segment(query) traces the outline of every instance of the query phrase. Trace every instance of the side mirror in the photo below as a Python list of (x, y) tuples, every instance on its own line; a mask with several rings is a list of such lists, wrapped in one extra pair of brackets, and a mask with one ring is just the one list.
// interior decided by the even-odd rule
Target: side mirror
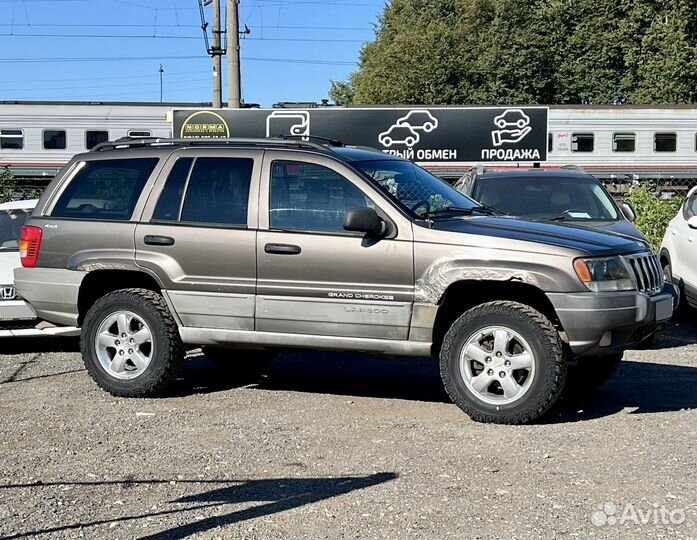
[(621, 210), (626, 219), (631, 222), (636, 222), (636, 212), (633, 206), (630, 202), (623, 202), (621, 206)]
[(348, 210), (344, 218), (343, 228), (348, 231), (362, 232), (370, 236), (381, 236), (385, 234), (386, 230), (386, 223), (381, 219), (373, 208), (361, 207)]
[(689, 218), (687, 222), (688, 226), (692, 229), (697, 229), (697, 216), (692, 216), (694, 217)]

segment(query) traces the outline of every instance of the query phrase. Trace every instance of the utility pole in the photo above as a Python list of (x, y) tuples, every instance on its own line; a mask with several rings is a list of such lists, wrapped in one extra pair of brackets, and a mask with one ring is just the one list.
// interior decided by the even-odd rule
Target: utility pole
[(241, 104), (241, 85), (240, 52), (239, 17), (239, 6), (240, 0), (227, 0), (227, 19), (228, 61), (228, 108), (240, 108)]
[(163, 77), (164, 69), (162, 64), (160, 64), (159, 72), (160, 78), (160, 101), (162, 104), (163, 100)]
[(221, 0), (213, 0), (213, 27), (212, 31), (213, 39), (213, 45), (211, 49), (211, 54), (213, 58), (213, 108), (222, 108), (222, 57), (223, 53), (221, 35)]

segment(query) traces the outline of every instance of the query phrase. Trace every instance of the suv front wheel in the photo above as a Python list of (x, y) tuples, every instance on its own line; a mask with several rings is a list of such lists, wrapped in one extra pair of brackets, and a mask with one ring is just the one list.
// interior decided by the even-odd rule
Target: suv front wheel
[(162, 296), (156, 292), (144, 289), (123, 289), (106, 294), (90, 308), (84, 319), (81, 340), (81, 351), (87, 371), (99, 386), (113, 395), (125, 397), (145, 397), (157, 395), (173, 383), (180, 371), (184, 357), (184, 348), (179, 335), (177, 326)]
[(532, 421), (546, 412), (559, 398), (566, 382), (567, 366), (558, 332), (545, 316), (531, 307), (513, 301), (494, 301), (471, 308), (454, 322), (445, 336), (440, 354), (440, 371), (446, 390), (453, 401), (475, 421), (505, 424), (520, 424)]

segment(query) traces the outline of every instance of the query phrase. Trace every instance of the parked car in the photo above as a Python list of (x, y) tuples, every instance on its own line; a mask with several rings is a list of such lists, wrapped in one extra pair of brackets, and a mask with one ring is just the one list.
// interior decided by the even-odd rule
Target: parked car
[(619, 206), (596, 178), (583, 172), (567, 171), (526, 170), (522, 171), (486, 171), (479, 173), (475, 168), (456, 182), (455, 188), (486, 206), (497, 208), (508, 214), (531, 220), (560, 222), (575, 226), (591, 227), (627, 236), (650, 245), (649, 240), (633, 225), (636, 217), (633, 207), (627, 202)]
[(18, 289), (40, 316), (57, 324), (82, 325), (81, 353), (90, 376), (104, 389), (117, 396), (149, 396), (161, 392), (177, 378), (186, 346), (204, 346), (208, 355), (244, 364), (250, 347), (273, 351), (292, 348), (361, 351), (397, 356), (436, 356), (447, 393), (473, 420), (519, 424), (537, 419), (555, 403), (566, 386), (568, 363), (574, 361), (601, 380), (614, 370), (623, 352), (672, 316), (677, 288), (664, 282), (658, 259), (640, 240), (551, 222), (533, 222), (498, 216), (409, 161), (371, 151), (288, 140), (125, 140), (99, 145), (91, 152), (75, 156), (48, 187), (22, 230), (23, 266), (14, 272)]
[(660, 259), (667, 280), (679, 286), (687, 303), (693, 307), (697, 307), (697, 186), (690, 191), (677, 215), (669, 224), (662, 242), (660, 253)]
[(38, 320), (34, 311), (17, 293), (14, 283), (14, 269), (21, 266), (20, 257), (19, 237), (22, 227), (37, 203), (37, 199), (16, 201), (0, 204), (0, 337), (8, 337), (76, 334), (76, 329), (61, 327), (45, 324)]

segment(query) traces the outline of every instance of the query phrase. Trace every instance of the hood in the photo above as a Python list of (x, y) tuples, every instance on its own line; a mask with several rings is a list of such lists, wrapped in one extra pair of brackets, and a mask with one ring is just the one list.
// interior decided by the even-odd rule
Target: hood
[(644, 242), (630, 237), (594, 228), (535, 221), (531, 221), (510, 217), (457, 217), (450, 219), (442, 219), (434, 221), (432, 229), (437, 230), (487, 236), (498, 238), (539, 243), (585, 252), (591, 256), (598, 256), (629, 253), (644, 251), (648, 248)]
[(584, 229), (593, 229), (626, 237), (629, 240), (637, 240), (644, 243), (650, 249), (650, 243), (646, 237), (640, 232), (634, 224), (624, 219), (615, 221), (593, 221), (573, 222), (567, 223), (567, 226)]
[(21, 266), (21, 263), (18, 251), (0, 251), (0, 286), (6, 285), (10, 285), (14, 283), (14, 269)]

